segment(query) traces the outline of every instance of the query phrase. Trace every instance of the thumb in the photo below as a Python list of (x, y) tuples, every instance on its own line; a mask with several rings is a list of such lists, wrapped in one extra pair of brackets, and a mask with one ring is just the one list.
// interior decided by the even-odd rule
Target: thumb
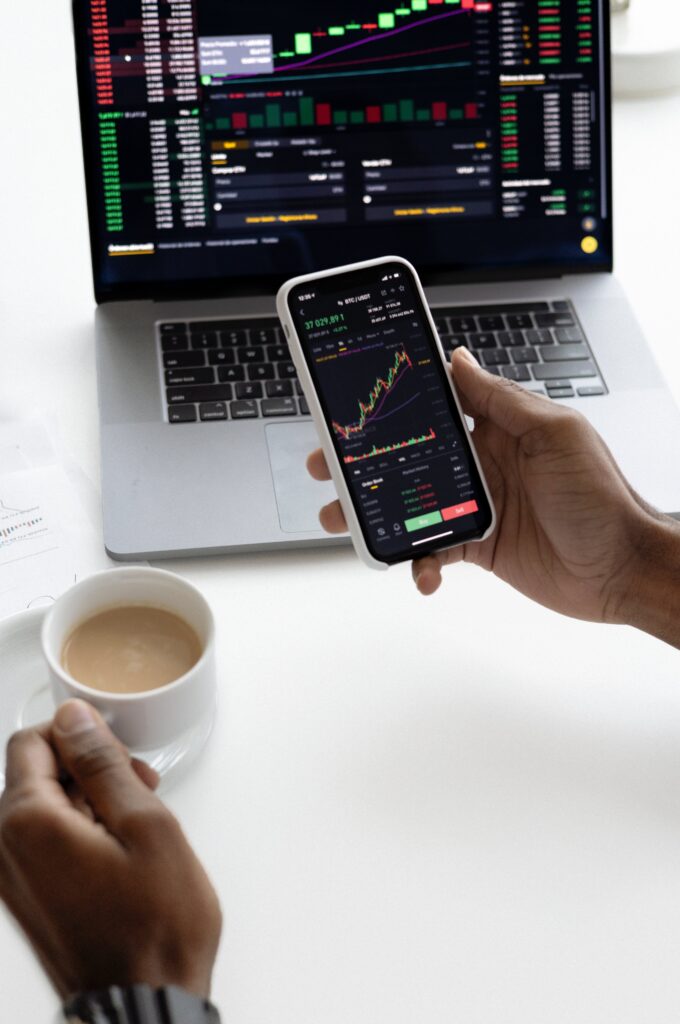
[(158, 801), (135, 771), (127, 750), (114, 735), (94, 707), (83, 700), (69, 700), (58, 708), (52, 726), (51, 737), (61, 764), (77, 785), (97, 817), (114, 836), (121, 836), (126, 818), (138, 811), (143, 812)]
[(464, 403), (472, 416), (482, 416), (515, 437), (519, 437), (545, 420), (553, 409), (537, 395), (532, 394), (513, 381), (487, 373), (467, 349), (461, 347), (455, 350), (452, 361), (454, 381)]

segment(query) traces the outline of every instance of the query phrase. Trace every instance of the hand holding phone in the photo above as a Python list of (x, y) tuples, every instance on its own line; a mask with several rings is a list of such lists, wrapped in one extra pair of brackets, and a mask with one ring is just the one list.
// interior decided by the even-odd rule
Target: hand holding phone
[(388, 257), (293, 279), (284, 285), (277, 296), (277, 307), (355, 548), (367, 565), (380, 569), (455, 545), (482, 540), (492, 532), (495, 520), (491, 499), (471, 440), (422, 286), (412, 265), (398, 257)]

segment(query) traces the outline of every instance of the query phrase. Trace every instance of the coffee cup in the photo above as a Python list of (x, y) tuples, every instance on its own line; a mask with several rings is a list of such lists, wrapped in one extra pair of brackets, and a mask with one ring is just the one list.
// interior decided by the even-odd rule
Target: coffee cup
[[(53, 697), (57, 706), (69, 698), (82, 698), (95, 706), (121, 741), (133, 751), (146, 751), (159, 749), (177, 740), (212, 714), (216, 696), (215, 627), (211, 609), (200, 591), (180, 577), (167, 571), (148, 567), (126, 567), (99, 572), (77, 583), (62, 595), (47, 612), (42, 629), (42, 649), (47, 663)], [(64, 666), (65, 646), (78, 630), (110, 612), (124, 609), (166, 613), (181, 620), (181, 626), (196, 639), (196, 660), (179, 677), (147, 689), (129, 692), (110, 692), (102, 688), (101, 680), (94, 686), (75, 678)]]

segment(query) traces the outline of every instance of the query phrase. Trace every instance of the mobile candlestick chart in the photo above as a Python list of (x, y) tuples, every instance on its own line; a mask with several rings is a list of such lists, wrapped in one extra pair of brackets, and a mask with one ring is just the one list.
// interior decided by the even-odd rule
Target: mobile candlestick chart
[[(371, 432), (374, 425), (403, 410), (421, 396), (418, 390), (402, 400), (394, 397), (398, 385), (413, 369), (413, 363), (405, 348), (395, 351), (393, 362), (386, 375), (377, 378), (367, 400), (358, 402), (359, 416), (355, 421), (343, 425), (336, 420), (332, 420), (332, 427), (337, 437), (343, 442), (362, 439), (366, 434)], [(436, 434), (433, 428), (429, 428), (404, 440), (374, 442), (368, 451), (357, 454), (345, 454), (342, 459), (347, 465), (405, 448), (435, 440)]]
[(371, 392), (367, 404), (359, 400), (359, 418), (356, 422), (345, 426), (333, 421), (333, 427), (337, 435), (345, 440), (349, 439), (352, 435), (363, 431), (367, 420), (375, 417), (382, 407), (384, 401), (403, 374), (400, 370), (412, 367), (412, 362), (405, 350), (396, 352), (394, 362), (387, 375), (386, 379), (378, 378)]

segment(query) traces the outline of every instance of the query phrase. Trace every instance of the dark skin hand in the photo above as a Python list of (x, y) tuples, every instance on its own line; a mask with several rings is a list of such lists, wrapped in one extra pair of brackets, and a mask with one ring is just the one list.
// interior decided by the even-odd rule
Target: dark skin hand
[[(448, 549), (413, 563), (413, 575), (420, 593), (430, 595), (440, 587), (443, 567), (462, 561), (472, 562), (495, 574), (532, 599), (556, 611), (581, 619), (635, 624), (670, 642), (680, 646), (680, 626), (664, 613), (663, 602), (670, 599), (677, 610), (680, 587), (680, 530), (677, 523), (648, 506), (627, 483), (603, 440), (583, 416), (544, 397), (530, 393), (510, 381), (487, 374), (464, 348), (453, 355), (452, 372), (464, 409), (475, 421), (473, 439), (496, 507), (498, 527), (486, 541)], [(347, 527), (339, 501), (323, 507), (319, 520), (329, 533), (345, 532)], [(322, 451), (317, 449), (308, 459), (308, 470), (317, 481), (331, 479)]]
[(142, 762), (134, 762), (94, 709), (82, 701), (70, 701), (60, 707), (51, 723), (15, 734), (8, 743), (5, 791), (0, 800), (0, 895), (25, 932), (60, 996), (117, 985), (146, 983), (154, 987), (175, 985), (207, 998), (221, 930), (221, 914), (215, 892), (174, 817), (153, 792), (159, 777)]

